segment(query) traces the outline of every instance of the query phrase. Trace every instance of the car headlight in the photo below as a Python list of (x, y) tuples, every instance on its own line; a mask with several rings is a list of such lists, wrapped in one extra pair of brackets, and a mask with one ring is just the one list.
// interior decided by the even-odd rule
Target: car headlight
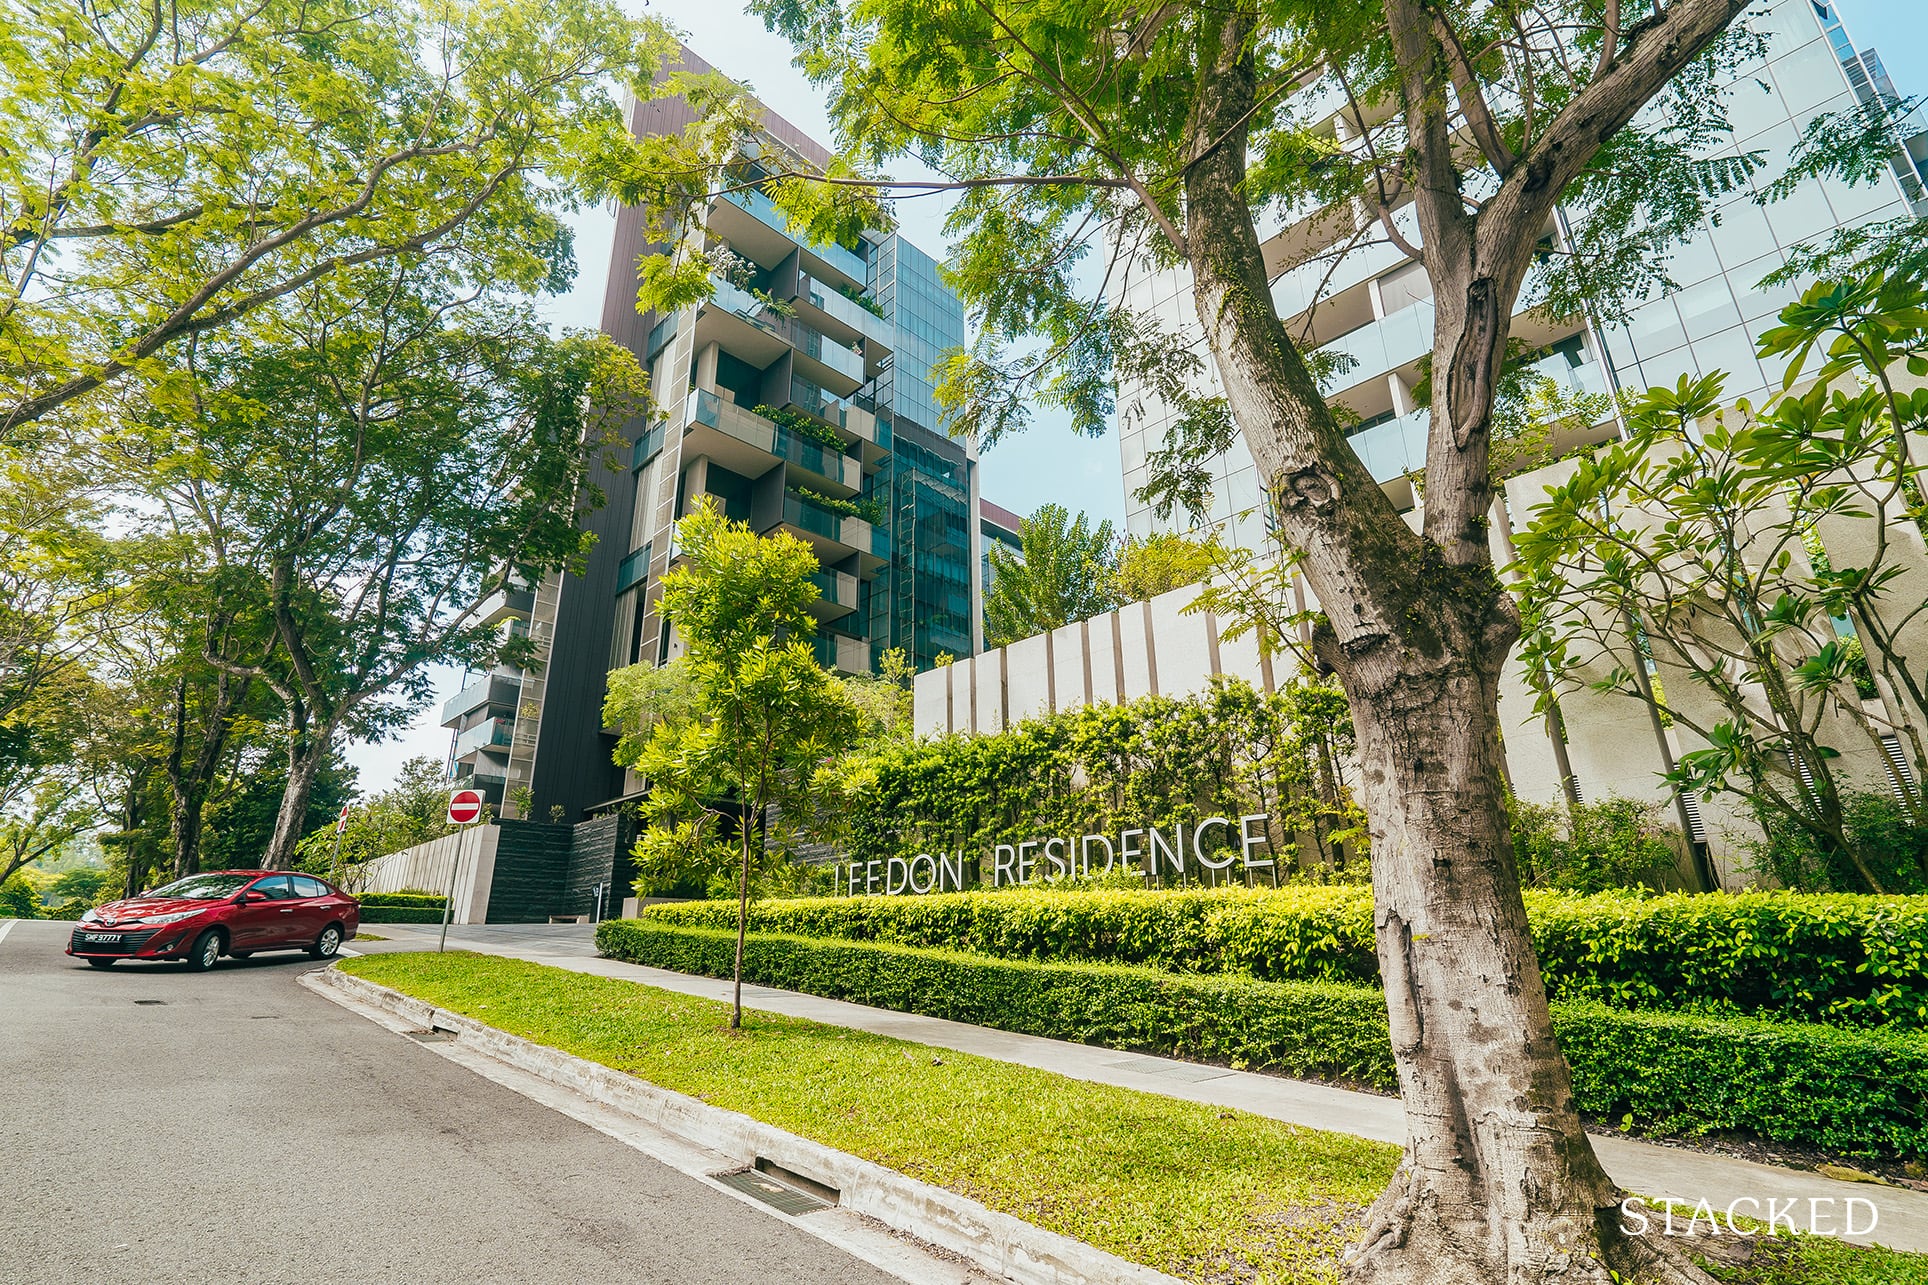
[(200, 909), (155, 916), (144, 917), (144, 922), (153, 925), (164, 925), (181, 921), (203, 913)]
[(83, 924), (98, 922), (100, 916), (98, 910), (90, 908), (81, 915), (79, 922)]

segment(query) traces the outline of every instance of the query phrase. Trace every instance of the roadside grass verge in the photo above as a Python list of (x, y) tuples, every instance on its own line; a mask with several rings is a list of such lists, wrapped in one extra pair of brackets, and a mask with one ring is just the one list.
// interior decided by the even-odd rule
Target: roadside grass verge
[(1399, 1153), (1391, 1146), (1231, 1111), (1062, 1077), (1048, 1072), (773, 1014), (746, 1011), (742, 1033), (727, 1032), (727, 1005), (641, 985), (502, 958), (454, 952), (371, 955), (343, 962), (341, 969), (505, 1030), (754, 1118), (981, 1201), (994, 1208), (1183, 1278), (1248, 1285), (1320, 1285), (1338, 1280), (1338, 1257), (1359, 1214), (1389, 1178)]
[[(497, 957), (451, 952), (361, 956), (336, 967), (485, 1023), (857, 1155), (1170, 1274), (1210, 1285), (1335, 1285), (1339, 1254), (1397, 1161), (1397, 1148), (1239, 1112), (1096, 1084), (957, 1052), (749, 1009), (741, 1034), (727, 1031), (728, 1006), (643, 985)], [(1823, 1238), (1782, 1236), (1775, 1240), (1709, 1246), (1708, 1265), (1728, 1285), (1928, 1285), (1928, 1255), (1866, 1249)]]

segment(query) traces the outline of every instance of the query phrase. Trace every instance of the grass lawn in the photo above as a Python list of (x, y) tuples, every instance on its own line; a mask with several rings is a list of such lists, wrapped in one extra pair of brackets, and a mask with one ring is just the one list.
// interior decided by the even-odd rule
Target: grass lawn
[(358, 932), (353, 939), (356, 941), (386, 941), (388, 938), (375, 934), (362, 932)]
[[(639, 984), (496, 957), (452, 952), (366, 956), (342, 962), (342, 969), (531, 1040), (558, 1048), (865, 1158), (1174, 1275), (1213, 1285), (1326, 1285), (1339, 1279), (1338, 1257), (1359, 1215), (1391, 1174), (1399, 1152), (1390, 1146), (1234, 1111), (1070, 1079), (1052, 1073), (780, 1015), (746, 1011), (744, 1032), (727, 1031), (728, 1006)], [(1802, 1240), (1791, 1253), (1767, 1252), (1722, 1276), (1738, 1285), (1928, 1285), (1928, 1258)]]

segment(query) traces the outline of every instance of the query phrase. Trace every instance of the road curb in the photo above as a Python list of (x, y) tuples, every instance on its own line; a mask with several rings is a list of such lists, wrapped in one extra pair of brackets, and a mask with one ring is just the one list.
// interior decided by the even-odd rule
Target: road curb
[(420, 1029), (450, 1031), (469, 1049), (749, 1167), (761, 1161), (837, 1190), (841, 1207), (953, 1253), (1017, 1285), (1185, 1285), (1179, 1279), (1005, 1214), (965, 1197), (775, 1127), (506, 1032), (331, 967), (303, 974), (302, 982), (387, 1013)]

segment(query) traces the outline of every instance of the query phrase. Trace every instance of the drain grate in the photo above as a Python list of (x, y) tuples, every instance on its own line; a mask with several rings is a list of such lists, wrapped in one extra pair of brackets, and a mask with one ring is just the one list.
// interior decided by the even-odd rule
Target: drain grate
[(747, 1169), (731, 1173), (715, 1175), (716, 1180), (726, 1186), (742, 1192), (784, 1213), (799, 1215), (831, 1208), (831, 1202), (753, 1169)]
[(164, 1000), (154, 999), (138, 999), (133, 1001), (134, 1004), (140, 1006), (165, 1006), (168, 1002)]
[(456, 1032), (437, 1028), (425, 1031), (410, 1031), (404, 1032), (408, 1037), (421, 1043), (444, 1042), (452, 1040), (456, 1037)]

